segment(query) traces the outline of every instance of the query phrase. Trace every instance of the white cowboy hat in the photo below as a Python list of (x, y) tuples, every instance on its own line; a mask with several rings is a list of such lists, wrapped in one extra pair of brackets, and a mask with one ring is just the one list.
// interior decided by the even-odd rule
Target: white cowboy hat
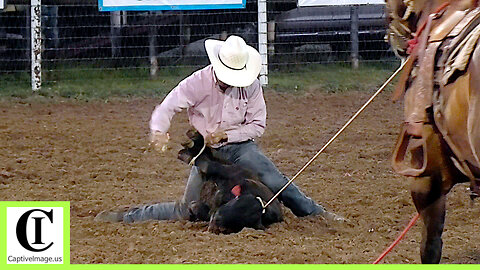
[(245, 87), (251, 85), (255, 80), (259, 74), (261, 67), (261, 59), (260, 55), (256, 49), (246, 44), (242, 38), (231, 34), (225, 41), (211, 39), (207, 39), (205, 42), (206, 51), (213, 68), (218, 79), (229, 85), (237, 87)]

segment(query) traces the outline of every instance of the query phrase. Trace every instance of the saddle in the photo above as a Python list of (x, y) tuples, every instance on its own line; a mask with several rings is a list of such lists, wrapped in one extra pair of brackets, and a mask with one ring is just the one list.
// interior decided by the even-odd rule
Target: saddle
[[(463, 117), (478, 115), (476, 121), (480, 121), (480, 90), (471, 93), (470, 79), (472, 75), (477, 76), (469, 73), (468, 66), (480, 38), (480, 8), (473, 8), (464, 10), (447, 7), (437, 13), (430, 15), (426, 21), (423, 31), (418, 37), (418, 44), (413, 50), (408, 60), (394, 94), (394, 100), (405, 94), (405, 122), (394, 150), (392, 164), (394, 170), (399, 174), (416, 177), (427, 176), (439, 168), (434, 164), (439, 147), (432, 147), (431, 136), (433, 131), (438, 132), (447, 144), (450, 150), (449, 159), (459, 171), (470, 179), (472, 192), (480, 194), (480, 162), (478, 156), (480, 152), (480, 142), (467, 141), (465, 134), (458, 135), (458, 130), (468, 130), (469, 133), (480, 132), (474, 119), (464, 121)], [(425, 125), (432, 125), (433, 129)], [(409, 162), (405, 162), (408, 155)], [(472, 110), (478, 112), (472, 114)]]

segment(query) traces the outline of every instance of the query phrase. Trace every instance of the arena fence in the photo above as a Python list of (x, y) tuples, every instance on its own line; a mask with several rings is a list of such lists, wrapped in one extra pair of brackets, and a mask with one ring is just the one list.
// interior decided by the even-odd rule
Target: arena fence
[(264, 64), (261, 74), (262, 84), (268, 84), (268, 72), (292, 69), (299, 66), (338, 64), (352, 65), (355, 69), (359, 63), (391, 62), (396, 61), (384, 40), (386, 19), (383, 5), (315, 7), (297, 7), (296, 0), (247, 0), (245, 8), (239, 9), (149, 11), (99, 11), (98, 0), (7, 0), (4, 9), (0, 10), (0, 84), (12, 84), (36, 90), (60, 83), (88, 81), (90, 77), (110, 76), (114, 70), (118, 80), (138, 81), (150, 78), (158, 78), (164, 70), (183, 69), (192, 70), (209, 63), (202, 43), (207, 38), (223, 39), (232, 34), (241, 36), (250, 44), (260, 50)]

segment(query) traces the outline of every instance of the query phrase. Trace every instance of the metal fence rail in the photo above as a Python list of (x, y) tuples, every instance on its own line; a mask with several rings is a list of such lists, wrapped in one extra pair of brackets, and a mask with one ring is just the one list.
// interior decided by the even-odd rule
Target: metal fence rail
[[(332, 7), (297, 8), (296, 1), (289, 0), (247, 1), (246, 9), (174, 11), (128, 11), (99, 12), (96, 1), (45, 1), (37, 7), (41, 14), (41, 20), (35, 21), (35, 1), (12, 0), (0, 13), (0, 83), (16, 81), (23, 83), (29, 82), (32, 74), (39, 76), (43, 84), (52, 84), (67, 80), (88, 80), (89, 72), (97, 74), (111, 70), (124, 70), (124, 77), (141, 76), (155, 76), (160, 69), (175, 67), (195, 67), (209, 64), (202, 42), (207, 38), (223, 39), (232, 34), (240, 35), (251, 45), (261, 49), (263, 45), (268, 55), (268, 67), (264, 66), (264, 73), (299, 65), (331, 63), (345, 63), (391, 61), (393, 56), (384, 40), (385, 19), (382, 6)], [(351, 37), (359, 39), (352, 46)], [(78, 72), (78, 77), (64, 75)], [(267, 23), (259, 26), (259, 18)], [(35, 66), (35, 60), (42, 64)]]

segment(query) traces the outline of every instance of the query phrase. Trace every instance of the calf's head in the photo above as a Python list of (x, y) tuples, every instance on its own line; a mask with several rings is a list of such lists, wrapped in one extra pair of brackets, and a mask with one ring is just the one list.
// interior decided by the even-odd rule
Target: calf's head
[(248, 227), (256, 229), (266, 229), (262, 224), (261, 220), (263, 208), (261, 203), (256, 197), (251, 194), (246, 194), (241, 196), (236, 197), (220, 207), (211, 218), (208, 229), (208, 231), (215, 233), (236, 233), (242, 230), (243, 228)]
[[(189, 129), (186, 134), (189, 139), (183, 143), (181, 144), (184, 148), (179, 151), (178, 154), (178, 159), (188, 164), (190, 163), (192, 159), (198, 155), (203, 147), (204, 143), (204, 140), (201, 134), (197, 131), (193, 129)], [(209, 148), (205, 148), (204, 153), (203, 155), (205, 155), (212, 159), (211, 153)]]

